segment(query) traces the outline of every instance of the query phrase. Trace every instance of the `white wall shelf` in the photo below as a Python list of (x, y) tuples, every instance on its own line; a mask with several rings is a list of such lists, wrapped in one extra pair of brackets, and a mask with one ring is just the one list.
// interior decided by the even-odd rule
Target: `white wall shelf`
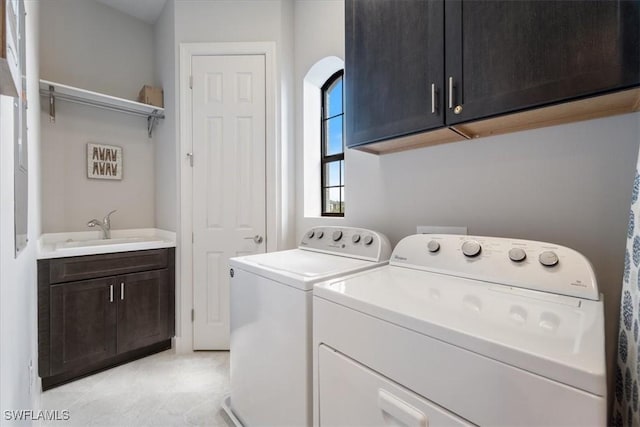
[(84, 105), (135, 115), (147, 117), (147, 128), (149, 137), (151, 137), (154, 126), (158, 119), (164, 119), (164, 108), (137, 102), (66, 85), (45, 80), (40, 80), (40, 95), (49, 97), (49, 113), (51, 122), (55, 122), (55, 103), (57, 99)]

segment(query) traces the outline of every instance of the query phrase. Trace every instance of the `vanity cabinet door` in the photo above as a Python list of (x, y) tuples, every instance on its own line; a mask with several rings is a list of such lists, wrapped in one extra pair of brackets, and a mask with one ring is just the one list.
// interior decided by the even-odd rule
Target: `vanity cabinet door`
[(106, 359), (116, 354), (116, 320), (117, 306), (113, 278), (97, 279), (73, 282), (50, 286), (50, 322), (51, 344), (50, 365), (51, 375), (78, 370), (86, 370), (86, 367)]
[(170, 325), (173, 319), (170, 315), (169, 302), (170, 298), (169, 273), (168, 269), (150, 271), (118, 276), (116, 283), (118, 304), (117, 309), (117, 342), (118, 354), (149, 345), (168, 339), (172, 336)]

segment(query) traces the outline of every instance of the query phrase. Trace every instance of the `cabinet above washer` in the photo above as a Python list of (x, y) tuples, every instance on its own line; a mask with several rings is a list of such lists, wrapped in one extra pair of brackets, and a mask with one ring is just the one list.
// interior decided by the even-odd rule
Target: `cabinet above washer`
[(347, 0), (345, 12), (346, 24), (345, 106), (347, 146), (374, 153), (383, 153), (606, 116), (640, 110), (640, 3), (632, 1), (472, 1), (464, 0), (440, 1), (409, 0), (398, 3), (390, 0)]

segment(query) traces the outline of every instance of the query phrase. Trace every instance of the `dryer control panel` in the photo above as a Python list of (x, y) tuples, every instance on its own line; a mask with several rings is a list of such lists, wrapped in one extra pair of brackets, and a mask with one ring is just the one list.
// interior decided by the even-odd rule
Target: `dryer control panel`
[(552, 243), (493, 237), (433, 234), (420, 234), (407, 237), (400, 241), (392, 253), (390, 264), (405, 267), (429, 271), (505, 285), (594, 300), (600, 299), (595, 277), (591, 264), (583, 255), (572, 249)]
[(351, 227), (342, 227), (324, 226), (322, 227), (315, 227), (307, 231), (300, 242), (299, 249), (338, 255), (378, 262), (388, 261), (391, 253), (391, 246), (389, 240), (385, 235), (371, 230)]

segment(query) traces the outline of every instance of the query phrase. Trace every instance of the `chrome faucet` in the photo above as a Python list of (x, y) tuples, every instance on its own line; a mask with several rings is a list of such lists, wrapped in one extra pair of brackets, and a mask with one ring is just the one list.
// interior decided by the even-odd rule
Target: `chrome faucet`
[(111, 225), (110, 220), (110, 216), (118, 210), (113, 210), (104, 217), (102, 221), (95, 219), (90, 220), (87, 224), (88, 227), (93, 227), (98, 226), (102, 229), (103, 233), (103, 239), (110, 239), (111, 235), (110, 231)]

